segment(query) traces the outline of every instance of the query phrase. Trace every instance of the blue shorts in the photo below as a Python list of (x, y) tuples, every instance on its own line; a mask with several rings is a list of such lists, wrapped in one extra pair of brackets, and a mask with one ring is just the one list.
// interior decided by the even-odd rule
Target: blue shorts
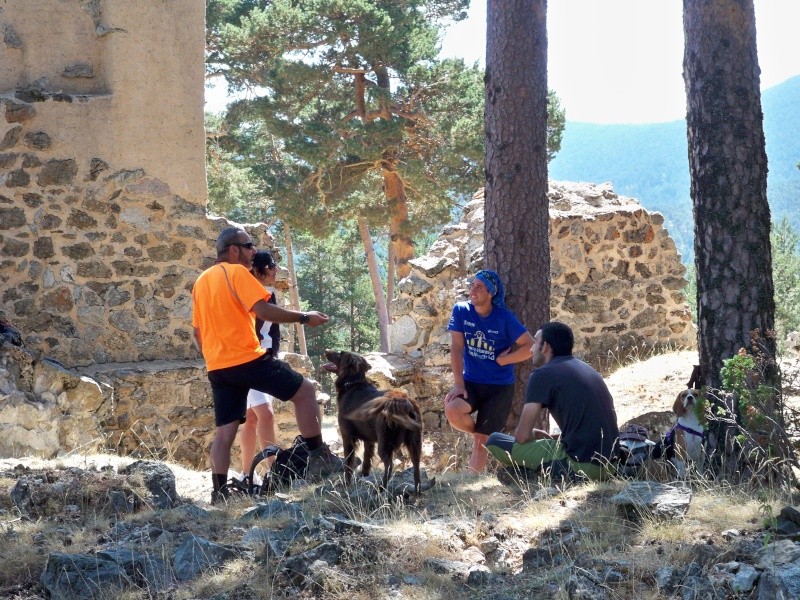
[(479, 383), (465, 381), (465, 388), (469, 397), (465, 400), (472, 408), (473, 413), (477, 411), (475, 429), (475, 433), (487, 435), (504, 429), (512, 407), (514, 391), (514, 384), (503, 385)]
[(240, 424), (244, 423), (247, 409), (247, 397), (250, 389), (258, 390), (284, 401), (291, 399), (298, 391), (303, 381), (303, 376), (295, 371), (285, 362), (265, 354), (257, 359), (240, 365), (209, 371), (208, 378), (211, 384), (215, 413), (215, 425), (219, 427), (238, 420)]

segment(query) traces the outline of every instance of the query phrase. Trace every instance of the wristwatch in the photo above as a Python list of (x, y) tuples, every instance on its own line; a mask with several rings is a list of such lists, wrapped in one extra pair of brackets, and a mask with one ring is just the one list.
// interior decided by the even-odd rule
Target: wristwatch
[(299, 323), (302, 324), (306, 324), (309, 320), (309, 315), (304, 312), (300, 314)]

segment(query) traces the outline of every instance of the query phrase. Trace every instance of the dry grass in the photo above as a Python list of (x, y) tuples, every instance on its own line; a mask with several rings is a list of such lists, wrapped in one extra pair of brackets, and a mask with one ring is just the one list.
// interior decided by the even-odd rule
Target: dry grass
[[(176, 600), (213, 597), (231, 599), (323, 598), (333, 600), (363, 600), (386, 597), (390, 587), (399, 599), (437, 600), (468, 597), (477, 593), (479, 597), (527, 598), (544, 596), (565, 599), (568, 578), (588, 560), (621, 565), (626, 574), (623, 582), (610, 586), (614, 598), (656, 598), (655, 573), (666, 565), (683, 566), (691, 560), (694, 546), (713, 542), (724, 550), (723, 531), (731, 529), (756, 536), (761, 531), (765, 504), (776, 513), (787, 499), (779, 495), (752, 494), (735, 487), (713, 484), (699, 479), (691, 482), (695, 492), (689, 512), (683, 520), (626, 522), (608, 500), (628, 483), (622, 480), (553, 489), (534, 483), (511, 490), (492, 477), (449, 472), (438, 477), (437, 485), (409, 504), (386, 501), (373, 506), (347, 503), (348, 496), (342, 485), (325, 488), (310, 486), (288, 491), (286, 498), (301, 503), (306, 524), (314, 528), (317, 517), (336, 513), (379, 526), (341, 541), (344, 551), (336, 567), (321, 567), (313, 582), (302, 591), (287, 585), (280, 560), (266, 558), (262, 548), (177, 588), (169, 595)], [(36, 598), (37, 583), (49, 551), (78, 553), (91, 551), (114, 523), (99, 511), (83, 511), (70, 520), (53, 512), (33, 522), (15, 513), (7, 493), (14, 480), (5, 477), (0, 488), (3, 556), (0, 560), (0, 594), (11, 589), (31, 590), (29, 598)], [(253, 504), (249, 498), (212, 511), (207, 519), (196, 521), (182, 511), (152, 511), (146, 508), (124, 519), (134, 527), (150, 523), (176, 534), (172, 543), (162, 549), (164, 559), (172, 555), (182, 533), (188, 532), (223, 543), (238, 544), (251, 524), (237, 522), (238, 516)], [(472, 592), (460, 579), (432, 571), (429, 559), (460, 561), (471, 546), (477, 548), (494, 538), (507, 550), (505, 562), (490, 565), (498, 580)], [(549, 548), (566, 562), (550, 567), (522, 571), (522, 555), (528, 548)], [(288, 516), (257, 522), (258, 526), (277, 532), (291, 523)], [(148, 597), (148, 589), (109, 593), (109, 597), (129, 599)], [(302, 536), (291, 546), (291, 555), (301, 554), (314, 544)], [(107, 478), (96, 485), (109, 486)], [(90, 494), (102, 488), (87, 488)]]

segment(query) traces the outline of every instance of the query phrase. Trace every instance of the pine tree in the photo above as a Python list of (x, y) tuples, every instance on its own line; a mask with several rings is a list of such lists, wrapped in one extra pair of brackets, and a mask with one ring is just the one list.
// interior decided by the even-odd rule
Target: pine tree
[(697, 282), (698, 334), (702, 384), (720, 388), (722, 361), (736, 355), (741, 348), (752, 350), (753, 334), (758, 339), (771, 366), (765, 375), (767, 384), (777, 387), (779, 375), (774, 367), (775, 349), (774, 329), (775, 313), (770, 236), (770, 211), (767, 199), (767, 165), (759, 80), (753, 0), (684, 0), (684, 28), (685, 34), (684, 75), (687, 97), (687, 122), (691, 183), (695, 230), (695, 261)]
[[(290, 158), (294, 171), (276, 191), (275, 209), (294, 226), (323, 232), (334, 221), (365, 215), (372, 225), (390, 226), (400, 278), (408, 273), (408, 260), (413, 257), (413, 235), (425, 226), (447, 221), (451, 204), (448, 194), (472, 192), (481, 182), (481, 70), (457, 60), (437, 60), (440, 24), (462, 16), (467, 0), (365, 1), (278, 0), (273, 2), (212, 2), (209, 6), (209, 68), (223, 73), (231, 86), (258, 90), (257, 97), (240, 101), (229, 113), (229, 120), (241, 123), (260, 123), (281, 142), (281, 152)], [(352, 203), (352, 193), (382, 190), (382, 197), (370, 207)]]
[(315, 237), (308, 234), (295, 234), (296, 245), (305, 249), (296, 256), (298, 286), (304, 309), (312, 306), (328, 314), (331, 321), (324, 327), (306, 329), (307, 352), (315, 365), (319, 364), (324, 350), (328, 348), (350, 350), (361, 353), (378, 349), (378, 331), (370, 281), (363, 250), (360, 243), (355, 223), (350, 222), (344, 224), (328, 237)]
[[(546, 2), (542, 0), (531, 2), (513, 2), (502, 0), (490, 0), (487, 5), (486, 140), (485, 250), (487, 267), (497, 270), (507, 285), (509, 306), (533, 334), (536, 328), (549, 320), (550, 284), (549, 206), (547, 194), (548, 133), (547, 128), (547, 67)], [(517, 366), (517, 383), (513, 410), (508, 425), (515, 424), (524, 402), (524, 390), (532, 367), (529, 361)], [(536, 428), (549, 430), (548, 415), (544, 413)]]

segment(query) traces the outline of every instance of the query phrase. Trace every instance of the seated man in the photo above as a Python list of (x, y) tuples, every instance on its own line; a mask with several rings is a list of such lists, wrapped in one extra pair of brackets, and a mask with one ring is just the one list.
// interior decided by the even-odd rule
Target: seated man
[[(551, 322), (544, 325), (535, 335), (532, 350), (535, 369), (528, 380), (525, 404), (514, 436), (494, 432), (485, 444), (489, 453), (507, 467), (535, 470), (550, 470), (552, 476), (573, 479), (580, 477), (596, 480), (601, 479), (605, 472), (604, 466), (611, 459), (619, 433), (612, 397), (600, 374), (587, 364), (572, 356), (574, 338), (572, 330), (563, 323)], [(561, 430), (560, 436), (555, 438), (547, 432), (532, 428), (543, 409), (548, 409)]]

